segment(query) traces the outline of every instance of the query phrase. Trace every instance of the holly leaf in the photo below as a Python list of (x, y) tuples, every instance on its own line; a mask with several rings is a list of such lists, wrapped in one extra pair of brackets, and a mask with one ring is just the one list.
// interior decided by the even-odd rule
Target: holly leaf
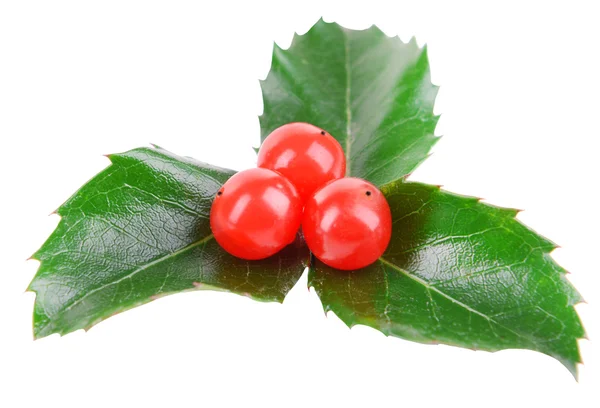
[(296, 35), (288, 51), (274, 46), (271, 69), (266, 79), (261, 84), (264, 102), (264, 113), (260, 118), (262, 141), (277, 127), (292, 122), (308, 122), (325, 129), (337, 139), (345, 150), (347, 161), (347, 174), (366, 179), (378, 186), (408, 175), (426, 158), (430, 149), (437, 140), (433, 133), (439, 118), (432, 113), (438, 87), (431, 84), (429, 66), (426, 48), (419, 48), (414, 39), (404, 44), (398, 37), (390, 38), (374, 26), (362, 31), (352, 30), (321, 20), (304, 35)]
[[(471, 198), (442, 191), (437, 187), (402, 181), (425, 158), (436, 139), (433, 106), (437, 88), (431, 84), (426, 49), (386, 36), (375, 27), (360, 32), (320, 21), (306, 35), (296, 36), (289, 50), (274, 48), (272, 68), (262, 85), (265, 107), (261, 122), (262, 141), (274, 128), (290, 122), (305, 121), (324, 128), (339, 140), (347, 156), (347, 175), (365, 178), (381, 187), (390, 204), (393, 216), (393, 237), (387, 252), (373, 265), (350, 273), (334, 270), (313, 259), (309, 273), (309, 285), (316, 289), (326, 310), (333, 310), (347, 325), (364, 324), (392, 335), (420, 342), (446, 344), (492, 351), (509, 348), (526, 348), (554, 356), (575, 374), (580, 358), (576, 340), (585, 334), (573, 305), (582, 300), (549, 254), (556, 246), (515, 219), (517, 211), (490, 206)], [(208, 222), (210, 204), (217, 189), (233, 172), (175, 156), (159, 148), (135, 150), (110, 157), (113, 164), (88, 183), (57, 211), (63, 217), (57, 229), (34, 257), (42, 264), (29, 288), (37, 293), (34, 314), (35, 337), (86, 328), (111, 315), (167, 294), (190, 289), (209, 288), (245, 294), (255, 299), (281, 301), (300, 276), (308, 253), (300, 238), (275, 257), (263, 261), (247, 262), (228, 256), (211, 237)]]
[(142, 148), (110, 156), (112, 164), (86, 184), (57, 211), (62, 218), (54, 233), (32, 257), (40, 261), (40, 267), (28, 289), (36, 293), (34, 312), (34, 337), (39, 338), (55, 333), (65, 334), (81, 328), (86, 329), (114, 314), (166, 295), (186, 290), (207, 289), (223, 290), (245, 295), (257, 300), (281, 302), (301, 275), (308, 258), (308, 251), (300, 239), (275, 256), (261, 261), (243, 261), (224, 252), (212, 237), (209, 224), (209, 212), (214, 195), (220, 187), (235, 172), (177, 156), (162, 149)]
[(565, 270), (554, 262), (549, 254), (556, 246), (515, 219), (517, 211), (484, 204), (477, 199), (448, 193), (434, 186), (398, 181), (381, 187), (392, 209), (393, 229), (391, 242), (383, 256), (373, 265), (350, 273), (332, 269), (315, 259), (309, 273), (309, 285), (315, 288), (326, 311), (332, 310), (349, 326), (360, 324), (370, 326), (386, 334), (424, 343), (439, 343), (491, 351), (512, 348), (536, 350), (556, 358), (576, 376), (576, 364), (581, 361), (576, 340), (585, 334), (574, 307), (582, 298), (566, 279)]
[(385, 35), (375, 27), (360, 31), (350, 30), (321, 20), (304, 35), (296, 35), (288, 51), (274, 46), (271, 71), (261, 84), (265, 106), (260, 121), (263, 140), (275, 128), (289, 122), (308, 122), (328, 130), (344, 148), (347, 160), (347, 175), (364, 178), (381, 187), (391, 206), (394, 221), (392, 240), (386, 253), (374, 264), (361, 270), (344, 273), (328, 267), (314, 258), (309, 273), (309, 285), (316, 289), (326, 311), (333, 310), (347, 325), (364, 324), (390, 335), (425, 343), (439, 343), (492, 351), (509, 348), (533, 349), (555, 357), (574, 373), (580, 358), (576, 341), (585, 334), (573, 306), (582, 299), (565, 277), (565, 271), (552, 260), (550, 253), (556, 246), (515, 220), (516, 211), (483, 204), (476, 199), (441, 191), (438, 187), (402, 181), (424, 159), (435, 140), (434, 131), (438, 118), (432, 114), (437, 88), (431, 84), (426, 48), (419, 48), (413, 39), (408, 44)]

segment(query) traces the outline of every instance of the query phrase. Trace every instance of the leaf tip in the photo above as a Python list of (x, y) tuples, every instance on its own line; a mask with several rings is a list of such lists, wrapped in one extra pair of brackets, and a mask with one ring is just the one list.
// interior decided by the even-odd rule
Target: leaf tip
[(563, 362), (563, 365), (569, 370), (576, 382), (579, 382), (579, 376), (578, 363), (576, 362)]
[(108, 159), (111, 163), (114, 163), (116, 158), (120, 157), (122, 153), (110, 153), (101, 155)]
[(41, 338), (46, 337), (46, 335), (42, 335), (37, 329), (36, 331), (35, 325), (32, 330), (32, 336), (34, 341), (41, 339)]
[(308, 31), (309, 32), (316, 28), (318, 28), (321, 26), (325, 26), (333, 24), (337, 24), (334, 22), (329, 22), (325, 21), (324, 16), (321, 16), (316, 22)]

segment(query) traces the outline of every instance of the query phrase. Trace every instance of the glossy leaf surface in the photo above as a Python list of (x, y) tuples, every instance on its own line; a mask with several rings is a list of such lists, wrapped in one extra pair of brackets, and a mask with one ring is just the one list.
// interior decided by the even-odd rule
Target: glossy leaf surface
[[(375, 27), (360, 32), (320, 21), (306, 35), (296, 36), (289, 50), (274, 49), (271, 72), (261, 84), (265, 107), (260, 119), (262, 140), (274, 129), (289, 122), (308, 122), (327, 130), (343, 146), (347, 160), (346, 175), (365, 178), (382, 189), (391, 207), (393, 223), (392, 242), (382, 257), (369, 267), (352, 272), (330, 269), (313, 258), (308, 283), (316, 289), (326, 310), (334, 311), (347, 325), (364, 324), (394, 336), (425, 343), (439, 343), (491, 351), (512, 348), (526, 348), (554, 356), (575, 374), (580, 358), (576, 340), (585, 334), (573, 306), (582, 299), (549, 254), (556, 246), (515, 220), (516, 212), (480, 203), (477, 199), (455, 195), (424, 184), (402, 181), (425, 158), (435, 141), (434, 131), (437, 120), (433, 108), (437, 88), (431, 84), (426, 49), (386, 36)], [(35, 337), (87, 328), (106, 317), (166, 294), (203, 287), (245, 294), (255, 299), (281, 301), (300, 276), (309, 254), (300, 239), (276, 256), (265, 261), (245, 262), (223, 252), (209, 233), (208, 216), (214, 193), (233, 172), (175, 156), (161, 149), (139, 149), (111, 157), (113, 164), (83, 187), (57, 211), (62, 219), (57, 229), (34, 257), (41, 261), (40, 269), (29, 288), (37, 293), (34, 316)]]
[(290, 122), (307, 122), (325, 129), (339, 141), (346, 153), (346, 171), (348, 175), (365, 178), (378, 186), (405, 176), (424, 160), (435, 141), (434, 131), (438, 118), (432, 114), (437, 88), (431, 84), (426, 48), (419, 48), (414, 40), (404, 44), (398, 37), (390, 38), (375, 27), (360, 31), (347, 29), (321, 20), (304, 35), (296, 35), (289, 49), (285, 51), (275, 45), (272, 60), (272, 67), (266, 79), (261, 84), (264, 102), (264, 114), (260, 117), (262, 141), (276, 128)]
[(300, 276), (308, 259), (308, 252), (300, 239), (275, 256), (262, 261), (244, 261), (226, 254), (214, 240), (209, 227), (209, 213), (214, 195), (220, 187), (234, 172), (174, 155), (162, 149), (143, 148), (110, 156), (112, 164), (85, 185), (58, 210), (61, 220), (56, 230), (33, 257), (42, 263), (29, 289), (36, 292), (34, 315), (34, 334), (37, 339), (53, 333), (63, 334), (82, 328), (88, 328), (111, 315), (168, 294), (191, 289), (218, 289), (243, 294), (258, 300), (281, 302)]
[(384, 255), (373, 265), (351, 273), (331, 269), (315, 259), (309, 275), (309, 285), (316, 289), (325, 309), (335, 312), (347, 325), (364, 324), (375, 328), (386, 334), (424, 343), (440, 343), (491, 351), (509, 348), (523, 348), (540, 351), (556, 358), (575, 374), (580, 358), (576, 341), (585, 334), (573, 306), (582, 299), (565, 277), (565, 271), (553, 261), (550, 254), (556, 245), (526, 227), (515, 219), (517, 211), (483, 204), (474, 198), (458, 196), (424, 184), (396, 182), (382, 187), (391, 207), (393, 223), (392, 241)]
[(423, 160), (436, 140), (433, 132), (438, 119), (432, 113), (437, 87), (431, 85), (426, 50), (418, 48), (414, 40), (407, 44), (386, 36), (374, 27), (359, 32), (320, 21), (304, 35), (296, 35), (289, 50), (274, 48), (271, 71), (262, 85), (265, 107), (261, 122), (262, 140), (276, 127), (289, 122), (308, 122), (328, 130), (343, 146), (347, 159), (347, 175), (364, 178), (381, 187), (389, 200), (393, 218), (393, 236), (387, 251), (375, 264), (358, 271), (344, 272), (327, 267), (314, 258), (309, 275), (309, 285), (315, 287), (326, 310), (333, 310), (347, 325), (366, 324), (390, 335), (427, 343), (441, 343), (490, 351), (511, 348), (525, 348), (540, 351), (558, 359), (574, 373), (580, 359), (576, 340), (583, 336), (583, 329), (573, 306), (581, 298), (565, 278), (565, 272), (550, 257), (554, 245), (515, 220), (516, 211), (484, 205), (475, 199), (440, 191), (437, 187), (400, 181)]

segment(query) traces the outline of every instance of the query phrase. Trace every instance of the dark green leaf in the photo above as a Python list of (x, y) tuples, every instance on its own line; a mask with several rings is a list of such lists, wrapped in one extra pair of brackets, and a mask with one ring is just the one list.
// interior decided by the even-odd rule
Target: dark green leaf
[(88, 328), (111, 315), (168, 294), (191, 289), (214, 289), (234, 292), (265, 301), (281, 301), (301, 275), (309, 254), (300, 239), (275, 257), (260, 261), (247, 262), (227, 255), (213, 239), (209, 225), (209, 212), (214, 194), (234, 172), (177, 156), (161, 149), (142, 148), (110, 157), (112, 164), (84, 186), (58, 210), (61, 220), (56, 230), (33, 257), (41, 262), (39, 271), (28, 288), (36, 293), (34, 316), (34, 334), (37, 339), (53, 333), (65, 334), (81, 328)]
[(434, 132), (438, 117), (432, 115), (437, 88), (431, 84), (429, 66), (426, 49), (418, 47), (414, 39), (406, 44), (396, 37), (388, 37), (375, 27), (362, 31), (350, 30), (321, 20), (303, 36), (296, 35), (290, 48), (285, 51), (275, 45), (271, 70), (261, 85), (264, 99), (264, 114), (260, 117), (262, 140), (274, 129), (289, 122), (309, 122), (326, 130), (336, 137), (346, 152), (348, 174), (367, 179), (378, 185), (406, 176), (422, 162), (437, 139)]
[(316, 260), (309, 274), (309, 284), (315, 288), (326, 310), (333, 310), (347, 325), (362, 324), (376, 328), (386, 334), (424, 343), (440, 343), (491, 351), (510, 348), (524, 348), (539, 351), (559, 359), (574, 375), (580, 358), (576, 340), (585, 334), (573, 306), (582, 299), (565, 277), (565, 271), (553, 261), (550, 254), (556, 245), (526, 227), (514, 218), (518, 211), (481, 204), (477, 199), (455, 195), (431, 186), (415, 183), (396, 182), (382, 187), (393, 212), (393, 236), (386, 253), (372, 266), (349, 273), (331, 269)]

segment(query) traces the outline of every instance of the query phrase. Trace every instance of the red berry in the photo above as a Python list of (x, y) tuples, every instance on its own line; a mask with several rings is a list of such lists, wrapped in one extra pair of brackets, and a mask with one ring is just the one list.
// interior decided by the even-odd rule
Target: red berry
[(259, 151), (258, 158), (258, 167), (266, 168), (277, 171), (290, 180), (296, 187), (304, 203), (320, 187), (327, 182), (344, 176), (346, 166), (344, 151), (338, 142), (330, 135), (322, 129), (307, 123), (291, 123), (275, 129), (264, 141)]
[(218, 192), (213, 202), (210, 214), (210, 225), (216, 241), (229, 253), (237, 257), (250, 260), (263, 259), (276, 253), (294, 240), (301, 223), (302, 211), (302, 203), (296, 190), (290, 181), (276, 172), (267, 169), (255, 168), (236, 173), (226, 182)]
[(392, 222), (390, 209), (386, 199), (378, 189), (367, 181), (357, 178), (342, 178), (331, 182), (319, 189), (305, 205), (302, 226), (305, 240), (309, 248), (316, 257), (324, 263), (334, 268), (345, 270), (355, 270), (366, 266), (377, 260), (384, 252), (391, 238), (391, 226)]

